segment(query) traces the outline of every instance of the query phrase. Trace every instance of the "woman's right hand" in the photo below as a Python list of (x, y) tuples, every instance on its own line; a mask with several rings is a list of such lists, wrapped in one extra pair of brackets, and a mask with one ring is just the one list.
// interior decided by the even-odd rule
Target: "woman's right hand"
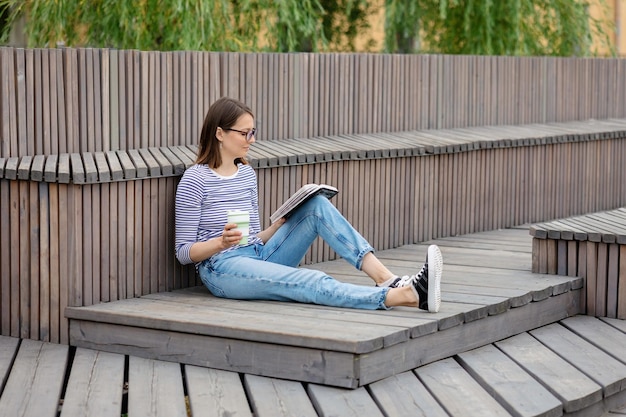
[(221, 244), (223, 249), (226, 249), (236, 245), (241, 241), (242, 236), (242, 232), (236, 229), (238, 225), (235, 223), (227, 223), (224, 228), (221, 238)]
[(195, 242), (190, 249), (190, 257), (193, 262), (200, 262), (222, 251), (238, 244), (242, 236), (242, 231), (236, 230), (237, 224), (233, 223), (230, 223), (225, 225), (222, 235), (217, 237), (212, 238), (206, 241)]

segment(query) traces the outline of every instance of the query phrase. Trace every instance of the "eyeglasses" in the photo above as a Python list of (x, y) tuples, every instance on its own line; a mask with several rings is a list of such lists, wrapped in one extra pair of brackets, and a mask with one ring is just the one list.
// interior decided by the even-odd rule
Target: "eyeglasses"
[(251, 130), (247, 131), (243, 131), (235, 129), (229, 128), (221, 128), (224, 130), (237, 132), (245, 136), (247, 142), (250, 142), (253, 136), (256, 137), (256, 132), (257, 132), (256, 128), (252, 128)]

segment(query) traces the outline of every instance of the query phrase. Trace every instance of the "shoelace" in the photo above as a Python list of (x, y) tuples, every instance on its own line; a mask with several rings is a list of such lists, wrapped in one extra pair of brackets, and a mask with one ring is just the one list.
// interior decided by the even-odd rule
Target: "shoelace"
[(428, 265), (429, 264), (425, 263), (422, 268), (417, 275), (417, 279), (421, 279), (425, 277), (426, 277), (427, 280), (428, 274)]
[(416, 276), (414, 275), (408, 276), (410, 275), (405, 275), (400, 278), (400, 280), (395, 283), (395, 287), (403, 287), (409, 285), (413, 280)]
[(414, 281), (417, 281), (423, 278), (428, 276), (428, 266), (426, 263), (416, 275), (406, 275), (401, 277), (400, 280), (395, 283), (395, 287), (403, 287), (409, 285)]

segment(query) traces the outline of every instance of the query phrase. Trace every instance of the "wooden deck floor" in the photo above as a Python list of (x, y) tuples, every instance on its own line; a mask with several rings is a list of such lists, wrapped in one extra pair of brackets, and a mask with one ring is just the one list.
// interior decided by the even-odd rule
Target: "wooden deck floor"
[[(531, 237), (525, 228), (467, 235), (439, 240), (445, 263), (442, 311), (436, 314), (419, 313), (412, 309), (369, 312), (285, 303), (237, 302), (216, 299), (200, 288), (67, 311), (73, 320), (72, 336), (75, 347), (0, 337), (0, 416), (57, 416), (114, 416), (126, 413), (130, 416), (412, 416), (597, 416), (626, 405), (626, 321), (576, 315), (582, 284), (581, 279), (531, 274)], [(415, 245), (378, 253), (397, 273), (408, 273), (421, 264), (426, 245)], [(363, 282), (363, 276), (338, 261), (311, 266), (324, 269), (343, 280)]]

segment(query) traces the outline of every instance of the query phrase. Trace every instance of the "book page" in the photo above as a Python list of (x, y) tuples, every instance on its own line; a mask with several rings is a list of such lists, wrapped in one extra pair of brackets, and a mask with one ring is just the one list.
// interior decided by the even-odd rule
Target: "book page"
[(338, 189), (334, 187), (324, 184), (306, 184), (297, 191), (274, 212), (270, 217), (270, 221), (273, 223), (277, 220), (284, 217), (286, 218), (290, 216), (293, 211), (314, 195), (321, 194), (330, 199), (338, 193)]

